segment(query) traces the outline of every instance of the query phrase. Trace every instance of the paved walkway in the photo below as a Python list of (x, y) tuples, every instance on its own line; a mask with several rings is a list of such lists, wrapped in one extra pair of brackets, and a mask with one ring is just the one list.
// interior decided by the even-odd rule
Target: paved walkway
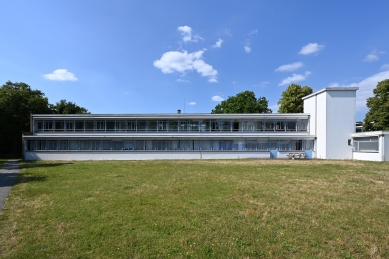
[(20, 171), (20, 166), (19, 168), (18, 160), (8, 160), (7, 162), (3, 164), (3, 167), (4, 168), (0, 169), (0, 211), (1, 211), (5, 204), (7, 198), (10, 192), (12, 187), (16, 181), (17, 175)]

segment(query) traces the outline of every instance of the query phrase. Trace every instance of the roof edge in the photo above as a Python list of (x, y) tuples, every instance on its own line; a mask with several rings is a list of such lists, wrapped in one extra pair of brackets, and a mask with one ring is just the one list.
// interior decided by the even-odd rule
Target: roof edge
[(304, 100), (314, 96), (322, 93), (326, 91), (356, 91), (360, 88), (358, 87), (328, 87), (323, 89), (306, 96), (302, 98)]

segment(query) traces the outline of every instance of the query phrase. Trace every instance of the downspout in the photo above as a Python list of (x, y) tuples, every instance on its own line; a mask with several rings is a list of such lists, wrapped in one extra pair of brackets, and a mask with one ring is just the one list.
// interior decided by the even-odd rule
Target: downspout
[(382, 162), (385, 162), (385, 139), (384, 135), (381, 135), (382, 140), (381, 140), (382, 142), (382, 146), (381, 144), (382, 150), (382, 152), (381, 150), (382, 154)]

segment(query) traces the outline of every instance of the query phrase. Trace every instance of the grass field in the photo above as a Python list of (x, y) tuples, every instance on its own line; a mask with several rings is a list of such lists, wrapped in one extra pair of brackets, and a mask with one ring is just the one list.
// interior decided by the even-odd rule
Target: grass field
[(196, 161), (149, 161), (21, 162), (22, 171), (0, 216), (0, 258), (389, 258), (389, 163), (347, 161), (293, 160), (200, 160)]

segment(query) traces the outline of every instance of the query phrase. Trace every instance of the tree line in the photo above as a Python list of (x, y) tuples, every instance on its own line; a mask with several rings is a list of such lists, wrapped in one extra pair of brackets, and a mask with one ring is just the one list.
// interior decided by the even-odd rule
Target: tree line
[[(30, 132), (30, 114), (89, 114), (90, 112), (85, 108), (78, 106), (77, 104), (63, 99), (54, 104), (50, 104), (47, 97), (39, 90), (33, 90), (27, 83), (14, 83), (8, 80), (0, 89), (0, 154), (20, 155), (22, 146), (21, 139), (21, 132)], [(363, 125), (366, 131), (389, 130), (389, 79), (379, 82), (373, 92), (374, 96), (367, 99), (367, 106), (369, 110), (365, 117)], [(224, 113), (270, 113), (274, 112), (268, 106), (268, 100), (261, 96), (258, 99), (253, 91), (243, 91), (234, 96), (230, 96), (212, 109), (211, 113), (217, 114)], [(278, 113), (303, 113), (303, 102), (302, 98), (312, 93), (312, 88), (308, 86), (303, 86), (296, 84), (291, 84), (287, 88), (281, 95), (281, 97), (277, 103), (279, 106)]]
[(83, 108), (72, 102), (61, 100), (54, 104), (50, 104), (44, 93), (39, 90), (33, 90), (27, 83), (14, 83), (8, 80), (0, 89), (0, 154), (20, 155), (22, 146), (21, 139), (21, 133), (30, 131), (30, 113), (41, 114), (82, 114), (89, 113), (87, 109)]

